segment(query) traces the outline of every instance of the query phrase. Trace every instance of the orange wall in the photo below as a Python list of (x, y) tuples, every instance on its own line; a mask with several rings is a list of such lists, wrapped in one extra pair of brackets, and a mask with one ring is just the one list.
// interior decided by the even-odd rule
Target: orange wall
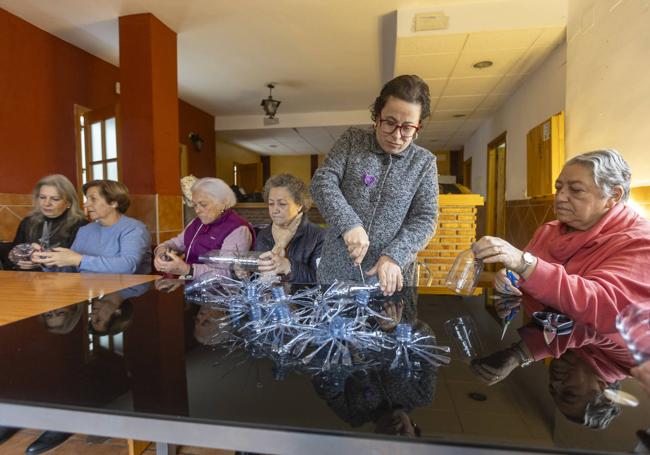
[[(199, 178), (204, 177), (214, 177), (216, 168), (215, 143), (214, 116), (207, 113), (179, 99), (179, 141), (187, 146), (188, 164), (188, 172)], [(196, 151), (193, 145), (189, 139), (190, 132), (198, 133), (204, 141), (204, 143), (201, 151)]]
[[(115, 103), (119, 98), (114, 92), (116, 83), (119, 79), (119, 68), (104, 61), (32, 25), (0, 8), (0, 193), (30, 193), (36, 181), (46, 174), (61, 173), (76, 182), (76, 155), (74, 131), (73, 106), (78, 104), (92, 109)], [(188, 143), (186, 130), (197, 129), (206, 142), (199, 156), (190, 148), (190, 169), (195, 175), (214, 176), (214, 118), (190, 105), (179, 100), (179, 141)], [(172, 184), (178, 186), (175, 177)]]
[(28, 193), (39, 178), (49, 173), (61, 173), (76, 182), (76, 162), (73, 111), (73, 105), (78, 104), (89, 107), (100, 107), (115, 103), (117, 98), (114, 92), (115, 83), (118, 79), (118, 68), (41, 30), (0, 8), (0, 192), (13, 193)]

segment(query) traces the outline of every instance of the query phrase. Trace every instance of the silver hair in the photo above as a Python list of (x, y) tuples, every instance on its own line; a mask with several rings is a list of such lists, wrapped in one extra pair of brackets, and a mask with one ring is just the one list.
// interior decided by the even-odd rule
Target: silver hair
[(207, 177), (209, 178), (202, 178), (198, 180), (192, 185), (190, 190), (192, 194), (199, 190), (209, 195), (217, 201), (225, 204), (224, 209), (228, 209), (234, 206), (237, 201), (235, 194), (228, 184), (222, 180), (217, 178)]
[(582, 165), (591, 170), (595, 183), (600, 189), (604, 197), (615, 197), (614, 186), (621, 186), (624, 191), (620, 202), (625, 202), (629, 199), (630, 191), (631, 171), (629, 166), (617, 150), (611, 149), (604, 149), (585, 153), (575, 156), (565, 163), (565, 166), (569, 165), (578, 164)]
[[(604, 391), (595, 395), (593, 399), (588, 403), (585, 410), (584, 419), (582, 424), (586, 427), (599, 430), (607, 428), (613, 419), (617, 417), (621, 412), (621, 406), (605, 398)], [(619, 380), (611, 384), (606, 387), (617, 391), (621, 388)]]

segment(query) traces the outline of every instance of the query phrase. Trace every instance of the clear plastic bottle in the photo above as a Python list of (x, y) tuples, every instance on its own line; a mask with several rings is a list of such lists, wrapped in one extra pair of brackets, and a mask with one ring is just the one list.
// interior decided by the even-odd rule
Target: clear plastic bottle
[[(16, 245), (12, 248), (8, 254), (8, 258), (12, 263), (17, 264), (21, 261), (30, 262), (33, 255), (36, 251), (32, 245), (28, 243), (24, 243)], [(33, 264), (31, 268), (37, 268), (40, 266), (37, 264)]]
[(254, 251), (242, 252), (222, 250), (213, 250), (199, 257), (199, 261), (203, 263), (209, 263), (217, 265), (223, 265), (230, 266), (236, 270), (238, 269), (253, 272), (258, 271), (259, 260), (259, 256), (264, 253), (260, 251)]
[(471, 248), (463, 251), (458, 255), (448, 273), (445, 285), (459, 295), (473, 295), (480, 275), (483, 270), (483, 262), (475, 258), (474, 254)]

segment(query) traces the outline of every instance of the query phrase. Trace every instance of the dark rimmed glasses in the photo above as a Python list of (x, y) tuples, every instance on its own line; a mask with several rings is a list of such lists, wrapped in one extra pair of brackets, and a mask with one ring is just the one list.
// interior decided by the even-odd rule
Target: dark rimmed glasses
[(394, 133), (398, 128), (400, 131), (400, 133), (403, 138), (408, 138), (412, 137), (419, 132), (421, 127), (416, 125), (408, 124), (400, 124), (394, 120), (390, 119), (385, 119), (379, 118), (379, 127), (381, 132), (389, 135)]

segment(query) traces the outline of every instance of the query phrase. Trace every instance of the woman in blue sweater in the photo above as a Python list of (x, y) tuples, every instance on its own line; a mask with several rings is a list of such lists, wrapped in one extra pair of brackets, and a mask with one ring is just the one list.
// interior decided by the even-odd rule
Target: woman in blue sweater
[(147, 227), (141, 222), (124, 215), (130, 204), (128, 189), (123, 183), (109, 180), (95, 180), (84, 184), (83, 190), (86, 197), (85, 208), (92, 223), (80, 228), (70, 249), (64, 248), (55, 248), (51, 251), (36, 253), (32, 260), (49, 268), (57, 268), (61, 271), (122, 274), (146, 274), (151, 272), (151, 238)]
[[(82, 189), (86, 197), (85, 208), (89, 217), (93, 222), (78, 229), (75, 239), (70, 248), (55, 248), (51, 250), (38, 252), (32, 256), (32, 262), (44, 265), (50, 271), (126, 274), (145, 274), (151, 272), (151, 238), (148, 230), (143, 223), (124, 215), (130, 205), (128, 189), (123, 183), (109, 180), (95, 180), (85, 184)], [(26, 453), (41, 453), (64, 443), (72, 434), (53, 431), (46, 431), (28, 447)], [(0, 442), (13, 434), (17, 430), (7, 427), (0, 427)]]

